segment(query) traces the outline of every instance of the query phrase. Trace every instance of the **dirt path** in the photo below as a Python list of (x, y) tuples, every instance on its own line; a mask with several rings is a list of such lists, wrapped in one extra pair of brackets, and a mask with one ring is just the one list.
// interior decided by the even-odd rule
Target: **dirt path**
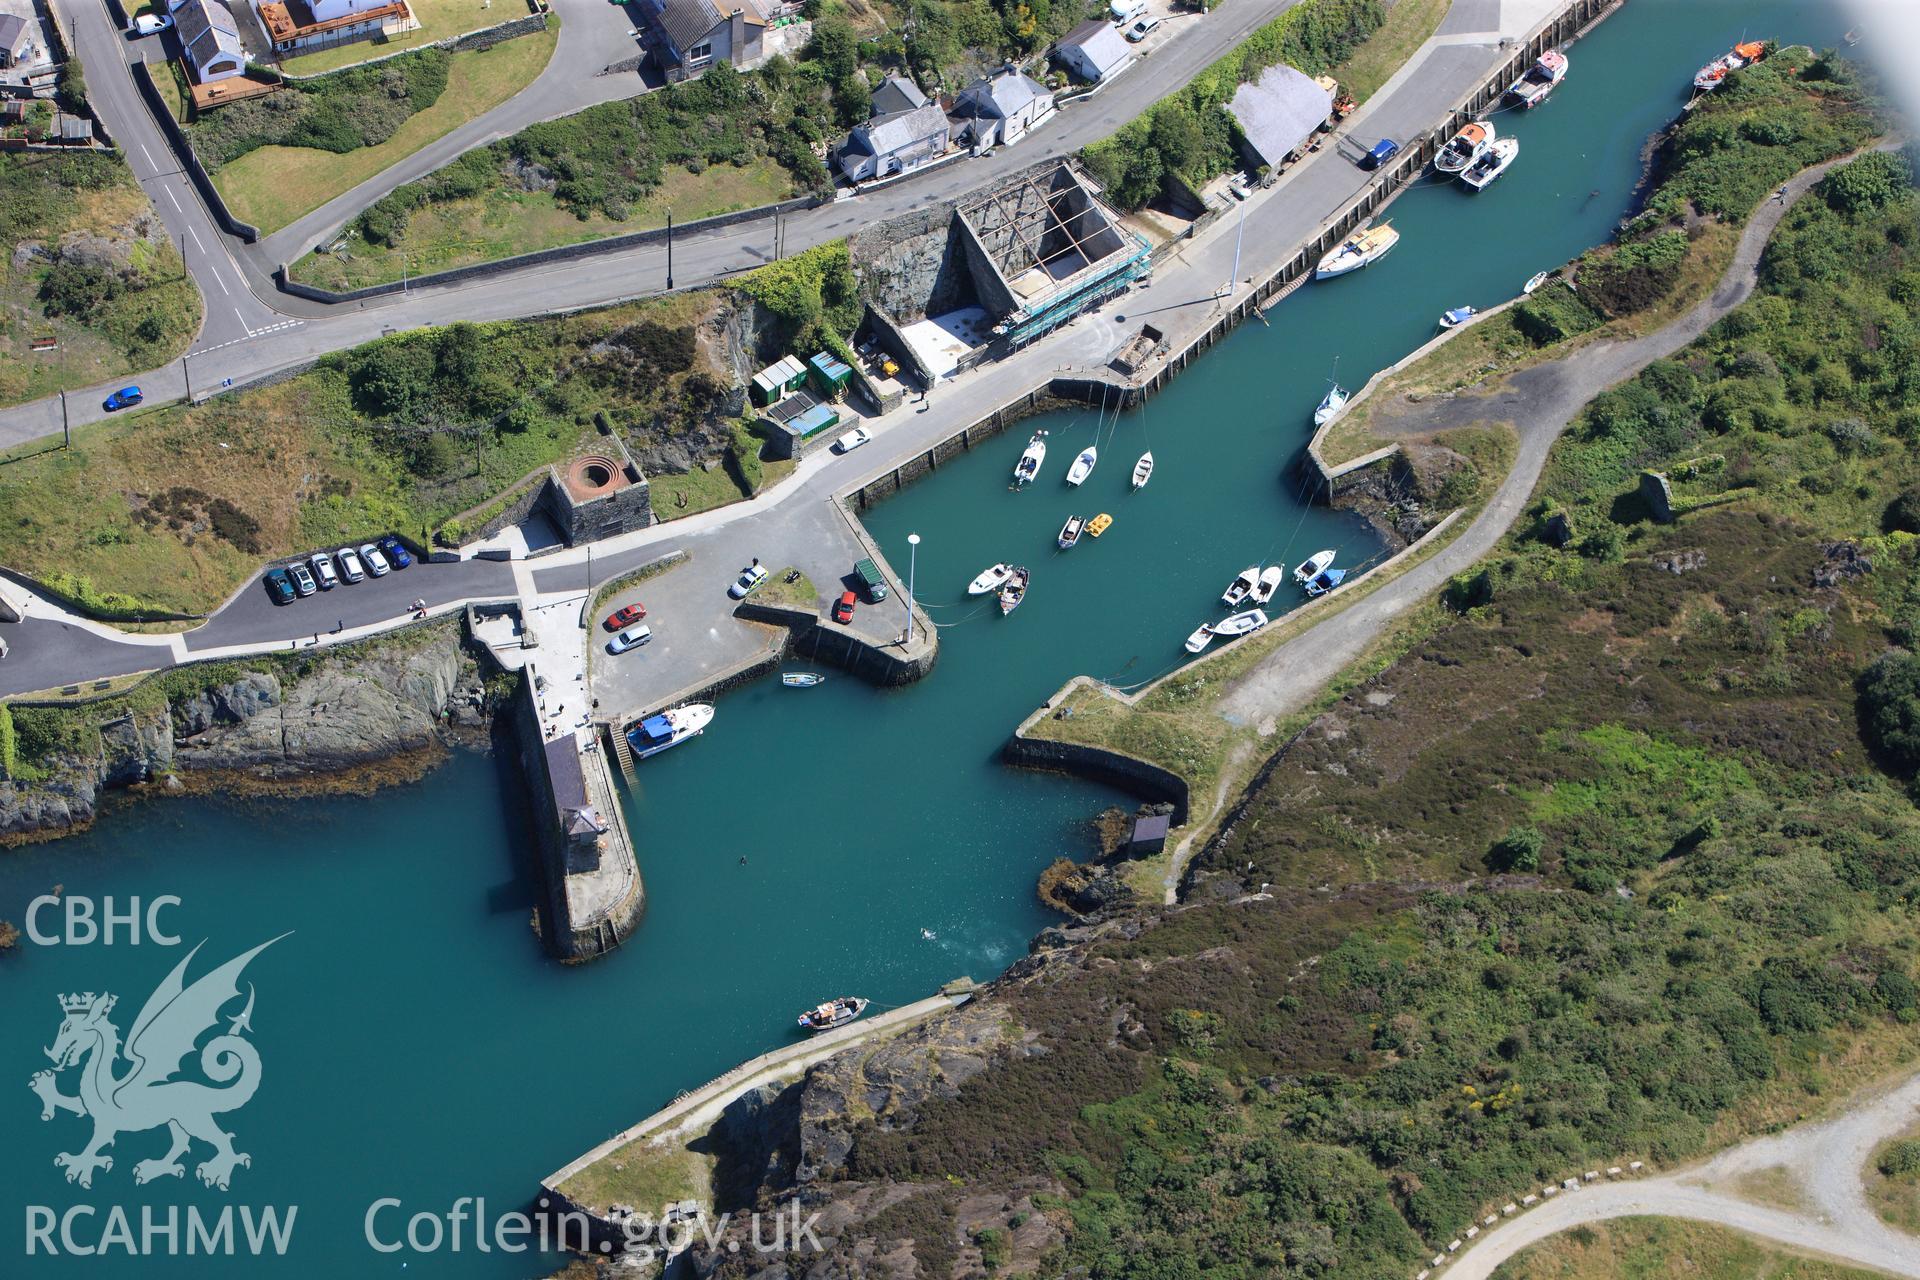
[[(1899, 1085), (1863, 1096), (1836, 1118), (1748, 1141), (1694, 1168), (1636, 1182), (1592, 1184), (1547, 1201), (1495, 1227), (1461, 1251), (1440, 1275), (1446, 1280), (1484, 1280), (1505, 1260), (1532, 1244), (1576, 1225), (1625, 1216), (1668, 1216), (1713, 1223), (1788, 1246), (1907, 1277), (1920, 1278), (1920, 1239), (1895, 1231), (1880, 1220), (1867, 1201), (1861, 1174), (1873, 1146), (1910, 1126), (1920, 1114), (1920, 1074)], [(1743, 1176), (1783, 1168), (1805, 1201), (1798, 1209), (1760, 1204), (1739, 1197), (1733, 1188)]]
[(1458, 397), (1435, 406), (1450, 426), (1470, 421), (1518, 423), (1519, 445), (1514, 464), (1492, 499), (1464, 533), (1430, 559), (1276, 649), (1232, 685), (1220, 701), (1220, 713), (1233, 724), (1251, 724), (1266, 736), (1280, 718), (1304, 708), (1399, 615), (1434, 596), (1448, 578), (1472, 565), (1496, 545), (1527, 506), (1554, 442), (1588, 402), (1604, 391), (1692, 342), (1751, 295), (1764, 246), (1787, 210), (1841, 159), (1805, 170), (1790, 182), (1785, 203), (1769, 197), (1746, 225), (1732, 261), (1711, 296), (1660, 330), (1633, 340), (1596, 342), (1562, 359), (1519, 372), (1498, 389), (1480, 397)]

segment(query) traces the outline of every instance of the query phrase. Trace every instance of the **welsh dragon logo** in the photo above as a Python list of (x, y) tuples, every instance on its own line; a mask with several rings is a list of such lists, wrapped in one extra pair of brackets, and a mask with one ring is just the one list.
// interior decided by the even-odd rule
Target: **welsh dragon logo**
[[(90, 1189), (95, 1170), (112, 1171), (113, 1159), (102, 1153), (121, 1133), (168, 1127), (172, 1145), (163, 1158), (140, 1160), (133, 1169), (136, 1184), (185, 1175), (181, 1160), (196, 1139), (214, 1148), (212, 1156), (197, 1166), (197, 1177), (208, 1186), (228, 1190), (234, 1169), (252, 1163), (214, 1119), (245, 1105), (258, 1089), (261, 1068), (258, 1051), (241, 1033), (249, 1031), (255, 996), (249, 983), (246, 1004), (224, 1033), (213, 1036), (199, 1050), (200, 1072), (214, 1084), (174, 1079), (204, 1033), (222, 1022), (221, 1009), (239, 997), (238, 978), (246, 965), (277, 938), (257, 946), (186, 986), (184, 976), (200, 946), (188, 953), (145, 1002), (122, 1046), (119, 1031), (109, 1017), (118, 1001), (115, 995), (86, 993), (60, 997), (64, 1018), (52, 1047), (44, 1050), (56, 1066), (33, 1075), (29, 1086), (43, 1100), (42, 1121), (62, 1111), (92, 1118), (95, 1131), (83, 1150), (54, 1157), (69, 1181)], [(59, 1092), (58, 1073), (79, 1066), (79, 1094), (71, 1096)], [(114, 1070), (123, 1056), (129, 1066), (121, 1075)]]

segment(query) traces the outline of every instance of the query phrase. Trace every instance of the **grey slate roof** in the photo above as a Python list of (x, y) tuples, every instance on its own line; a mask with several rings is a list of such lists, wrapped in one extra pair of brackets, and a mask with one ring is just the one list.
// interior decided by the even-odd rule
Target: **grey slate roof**
[(948, 127), (947, 117), (939, 106), (928, 104), (915, 109), (875, 117), (854, 131), (850, 140), (871, 154), (882, 156), (935, 136), (944, 136)]
[(1305, 74), (1283, 63), (1267, 69), (1256, 81), (1241, 85), (1227, 107), (1251, 146), (1267, 164), (1277, 164), (1311, 137), (1315, 129), (1326, 122), (1332, 110), (1332, 94)]
[(29, 26), (25, 19), (15, 14), (0, 15), (0, 48), (4, 48), (9, 55), (16, 54), (27, 41)]
[(976, 82), (963, 91), (961, 99), (979, 113), (1005, 119), (1010, 118), (1037, 99), (1047, 99), (1051, 96), (1044, 87), (1022, 72), (1002, 70), (991, 77)]
[(1082, 24), (1070, 32), (1058, 42), (1058, 50), (1080, 49), (1095, 68), (1098, 76), (1103, 77), (1132, 58), (1133, 51), (1121, 31), (1110, 22), (1102, 18), (1096, 18)]
[(899, 76), (889, 75), (872, 94), (872, 114), (876, 117), (909, 111), (926, 106), (929, 100), (913, 81)]
[(724, 6), (712, 0), (660, 0), (658, 18), (659, 25), (679, 52), (684, 53), (708, 37), (715, 29), (728, 21), (735, 9), (744, 10), (749, 25), (764, 25), (767, 16), (761, 5), (754, 0), (736, 0)]
[(224, 52), (245, 63), (246, 57), (232, 13), (218, 0), (186, 0), (173, 14), (178, 37), (195, 67), (202, 67), (218, 53)]

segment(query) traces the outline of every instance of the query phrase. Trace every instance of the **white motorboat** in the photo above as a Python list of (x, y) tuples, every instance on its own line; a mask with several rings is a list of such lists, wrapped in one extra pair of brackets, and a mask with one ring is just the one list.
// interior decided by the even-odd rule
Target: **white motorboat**
[(1507, 90), (1507, 95), (1524, 108), (1531, 109), (1540, 105), (1566, 76), (1569, 66), (1566, 55), (1557, 50), (1550, 49), (1542, 53), (1533, 66)]
[(1337, 552), (1331, 549), (1323, 549), (1295, 567), (1292, 574), (1294, 581), (1303, 585), (1325, 571), (1334, 561)]
[(1481, 156), (1497, 137), (1497, 128), (1490, 122), (1471, 122), (1461, 128), (1435, 156), (1434, 163), (1437, 172), (1456, 175)]
[(1085, 519), (1078, 515), (1070, 515), (1064, 524), (1057, 540), (1058, 547), (1062, 550), (1072, 549), (1078, 543), (1086, 525)]
[(1257, 564), (1248, 567), (1237, 576), (1222, 595), (1221, 602), (1229, 608), (1237, 608), (1257, 586), (1261, 571), (1261, 566)]
[(1330, 384), (1330, 388), (1314, 412), (1313, 421), (1316, 428), (1324, 425), (1338, 414), (1350, 398), (1350, 393), (1336, 382)]
[(1488, 152), (1461, 174), (1461, 180), (1470, 190), (1482, 191), (1500, 176), (1512, 163), (1519, 153), (1520, 145), (1517, 139), (1509, 137), (1500, 139), (1491, 146)]
[(1045, 438), (1047, 432), (1043, 429), (1034, 434), (1013, 471), (1013, 480), (1016, 487), (1024, 486), (1035, 479), (1045, 458), (1047, 449)]
[(1196, 654), (1204, 650), (1211, 642), (1215, 634), (1212, 624), (1203, 624), (1185, 640), (1184, 648), (1187, 652)]
[(1389, 224), (1382, 223), (1355, 233), (1321, 258), (1316, 267), (1314, 275), (1316, 280), (1336, 278), (1364, 268), (1381, 259), (1398, 243), (1401, 234)]
[(978, 575), (972, 580), (967, 589), (968, 595), (982, 595), (996, 592), (1012, 578), (1015, 571), (1013, 566), (1003, 563), (998, 563)]
[(812, 688), (824, 683), (826, 677), (820, 673), (807, 671), (797, 671), (795, 672), (783, 672), (781, 676), (781, 682), (784, 687), (795, 688)]
[(1478, 314), (1477, 309), (1469, 305), (1450, 309), (1442, 314), (1438, 323), (1441, 329), (1451, 329), (1459, 327)]
[(1531, 295), (1548, 280), (1550, 272), (1542, 271), (1536, 273), (1525, 282), (1522, 292), (1526, 295)]
[(1153, 457), (1150, 451), (1143, 454), (1137, 462), (1132, 474), (1132, 489), (1137, 490), (1144, 487), (1153, 475), (1154, 465)]
[(1264, 568), (1260, 574), (1255, 587), (1249, 594), (1248, 599), (1252, 604), (1263, 605), (1271, 601), (1285, 576), (1284, 566), (1278, 564)]
[(1228, 638), (1246, 635), (1266, 625), (1269, 620), (1268, 616), (1263, 610), (1255, 608), (1229, 616), (1213, 626), (1215, 634)]
[(627, 733), (635, 760), (648, 758), (702, 733), (714, 717), (715, 709), (711, 704), (689, 704), (645, 718)]
[(1070, 487), (1077, 487), (1087, 479), (1097, 462), (1097, 447), (1089, 446), (1078, 455), (1067, 473), (1066, 482)]
[(869, 1000), (861, 997), (840, 997), (817, 1006), (800, 1014), (797, 1020), (800, 1029), (815, 1034), (842, 1026), (855, 1020), (869, 1007)]

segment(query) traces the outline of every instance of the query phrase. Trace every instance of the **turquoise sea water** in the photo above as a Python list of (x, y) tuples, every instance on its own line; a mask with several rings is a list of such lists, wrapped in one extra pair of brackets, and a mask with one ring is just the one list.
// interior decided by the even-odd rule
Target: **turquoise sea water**
[[(1743, 33), (1833, 44), (1846, 22), (1825, 5), (1777, 0), (1635, 0), (1572, 51), (1571, 77), (1543, 110), (1500, 118), (1525, 144), (1516, 169), (1477, 200), (1450, 187), (1416, 188), (1391, 208), (1404, 240), (1382, 267), (1330, 286), (1310, 287), (1222, 343), (1143, 410), (1122, 415), (1091, 482), (1070, 495), (1059, 476), (1094, 431), (1095, 412), (1051, 416), (1054, 445), (1042, 483), (1017, 496), (1004, 483), (1027, 432), (1012, 430), (869, 514), (869, 526), (901, 569), (918, 532), (917, 584), (944, 631), (939, 666), (921, 685), (879, 692), (841, 675), (806, 693), (764, 682), (724, 698), (705, 738), (645, 764), (628, 803), (651, 903), (634, 941), (609, 960), (574, 970), (549, 962), (527, 926), (533, 900), (511, 780), (491, 759), (462, 755), (420, 783), (367, 798), (274, 803), (158, 802), (124, 807), (87, 836), (0, 857), (0, 918), (21, 920), (27, 900), (59, 883), (71, 895), (183, 899), (161, 920), (190, 944), (207, 939), (194, 973), (290, 930), (252, 964), (253, 1036), (266, 1067), (258, 1096), (223, 1122), (253, 1159), (224, 1194), (187, 1179), (134, 1187), (131, 1166), (164, 1150), (163, 1133), (127, 1133), (90, 1193), (68, 1186), (52, 1159), (84, 1142), (85, 1124), (69, 1114), (43, 1124), (27, 1084), (58, 1029), (62, 992), (113, 990), (121, 1029), (186, 948), (26, 946), (0, 960), (0, 1275), (525, 1277), (557, 1260), (472, 1251), (378, 1254), (363, 1239), (363, 1216), (383, 1196), (404, 1202), (378, 1222), (389, 1239), (413, 1211), (447, 1212), (460, 1196), (486, 1197), (492, 1214), (525, 1207), (539, 1177), (684, 1090), (787, 1038), (797, 1009), (842, 991), (903, 1004), (957, 974), (996, 975), (1049, 919), (1033, 899), (1033, 878), (1054, 856), (1087, 852), (1086, 817), (1119, 797), (1104, 788), (1001, 768), (995, 754), (1015, 722), (1075, 672), (1132, 684), (1166, 670), (1230, 576), (1251, 561), (1294, 561), (1325, 545), (1355, 564), (1375, 551), (1351, 519), (1298, 506), (1290, 469), (1335, 356), (1349, 387), (1425, 340), (1444, 307), (1500, 302), (1528, 276), (1604, 239), (1625, 206), (1646, 135), (1673, 117), (1692, 68)], [(286, 1258), (29, 1259), (24, 1206), (144, 1207), (298, 1206)], [(961, 593), (968, 577), (999, 558), (1033, 568), (1033, 596), (1010, 620), (975, 612)], [(1117, 517), (1107, 536), (1060, 556), (1051, 541), (1069, 511)], [(1160, 467), (1145, 493), (1125, 492), (1133, 458), (1151, 446)]]

